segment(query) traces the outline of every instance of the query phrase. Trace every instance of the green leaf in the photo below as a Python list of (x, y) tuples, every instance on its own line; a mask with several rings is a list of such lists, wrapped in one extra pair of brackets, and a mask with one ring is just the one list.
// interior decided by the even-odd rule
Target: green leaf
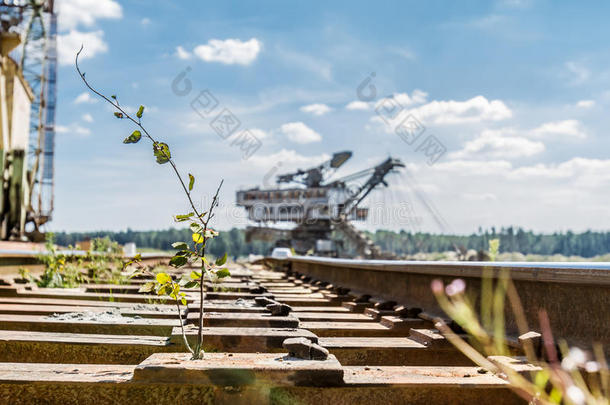
[(188, 262), (188, 259), (186, 257), (178, 255), (175, 256), (171, 258), (169, 264), (175, 267), (180, 267), (184, 265)]
[(188, 175), (189, 177), (189, 190), (190, 192), (193, 188), (195, 181), (195, 179), (193, 175), (189, 173)]
[(191, 218), (190, 217), (194, 215), (194, 213), (192, 212), (188, 214), (184, 214), (176, 215), (175, 218), (176, 222), (182, 222), (187, 221)]
[(142, 258), (140, 253), (139, 253), (135, 255), (133, 259), (134, 262), (139, 261), (141, 261)]
[(115, 95), (111, 95), (111, 99), (112, 98), (116, 100), (117, 96)]
[(193, 280), (194, 281), (188, 281), (190, 282), (186, 283), (184, 287), (187, 288), (195, 288), (199, 286), (199, 284), (198, 282)]
[(230, 271), (226, 268), (222, 268), (215, 272), (215, 273), (218, 278), (222, 278), (230, 276)]
[(139, 130), (135, 130), (130, 136), (124, 139), (123, 143), (125, 144), (138, 143), (141, 138), (141, 133)]
[(171, 244), (174, 249), (181, 250), (188, 250), (188, 245), (184, 242), (175, 242)]
[(190, 274), (191, 279), (195, 280), (199, 280), (201, 277), (201, 273), (200, 273), (196, 271), (192, 271)]
[(227, 254), (225, 251), (225, 254), (221, 257), (216, 259), (215, 264), (215, 265), (220, 266), (224, 265), (226, 263), (227, 259)]
[(192, 236), (193, 242), (195, 242), (197, 244), (203, 243), (204, 239), (202, 235), (199, 233), (193, 233)]
[(171, 282), (171, 276), (166, 273), (162, 272), (163, 273), (159, 273), (156, 275), (156, 279), (159, 284), (165, 284)]
[(141, 104), (136, 114), (137, 117), (140, 118), (142, 117), (144, 110), (144, 106), (142, 105)]
[(156, 162), (160, 164), (164, 164), (168, 162), (171, 158), (171, 154), (169, 148), (169, 147), (166, 143), (160, 142), (155, 142), (153, 145), (153, 151), (154, 155), (156, 158)]
[(124, 117), (122, 113), (120, 112), (114, 112), (114, 116), (117, 118), (122, 119)]
[(184, 297), (182, 297), (181, 300), (182, 305), (186, 306), (187, 304), (187, 299)]
[(143, 293), (145, 293), (153, 291), (155, 287), (155, 283), (153, 282), (148, 282), (139, 288), (138, 292)]

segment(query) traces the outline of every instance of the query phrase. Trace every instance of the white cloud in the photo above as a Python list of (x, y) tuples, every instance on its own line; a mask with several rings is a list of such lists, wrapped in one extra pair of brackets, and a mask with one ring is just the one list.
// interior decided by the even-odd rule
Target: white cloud
[(95, 103), (98, 101), (92, 97), (89, 92), (83, 92), (77, 96), (73, 102), (76, 104), (91, 103)]
[(91, 133), (90, 129), (82, 126), (76, 123), (72, 123), (67, 126), (61, 125), (55, 125), (55, 131), (60, 134), (72, 134), (82, 136), (89, 136)]
[(415, 104), (423, 103), (427, 101), (428, 93), (418, 89), (416, 89), (412, 92), (411, 97), (412, 99)]
[(532, 178), (536, 177), (541, 178), (571, 178), (578, 181), (581, 184), (595, 184), (600, 185), (604, 182), (610, 181), (610, 160), (591, 159), (579, 157), (575, 157), (567, 161), (556, 164), (539, 164), (532, 166), (521, 167), (516, 169), (511, 172), (509, 177), (514, 178), (521, 178), (525, 177)]
[(90, 113), (86, 113), (82, 116), (82, 120), (86, 122), (90, 123), (94, 121), (94, 120)]
[(478, 158), (494, 158), (507, 159), (525, 157), (531, 156), (545, 151), (545, 145), (539, 141), (533, 141), (524, 137), (510, 136), (502, 136), (502, 130), (484, 130), (479, 137), (467, 142), (462, 150), (448, 154), (451, 159)]
[[(456, 160), (437, 163), (433, 166), (415, 164), (410, 166), (410, 170), (417, 171), (419, 175), (429, 175), (440, 180), (436, 171), (451, 173), (454, 179), (459, 177), (467, 180), (482, 177), (494, 176), (497, 185), (504, 179), (524, 182), (537, 180), (564, 179), (572, 180), (572, 184), (587, 187), (598, 187), (610, 182), (610, 159), (603, 160), (579, 157), (575, 157), (563, 162), (546, 164), (542, 163), (528, 166), (515, 167), (509, 162), (505, 160), (476, 161), (468, 160)], [(456, 184), (454, 188), (458, 189), (463, 186)], [(566, 187), (568, 183), (561, 183), (562, 187)], [(491, 183), (487, 188), (492, 190)]]
[(105, 53), (109, 49), (103, 38), (104, 32), (100, 30), (86, 32), (77, 30), (78, 26), (91, 27), (95, 25), (98, 19), (119, 19), (123, 17), (121, 4), (114, 0), (57, 0), (55, 5), (58, 16), (58, 28), (60, 32), (57, 38), (57, 44), (58, 60), (60, 65), (69, 65), (74, 63), (75, 56), (82, 44), (84, 48), (80, 59), (89, 59), (100, 53)]
[(576, 106), (579, 108), (587, 109), (595, 106), (595, 101), (593, 100), (581, 100), (577, 102)]
[(565, 67), (572, 78), (572, 84), (580, 84), (586, 81), (590, 78), (591, 74), (590, 70), (580, 62), (573, 61), (565, 62)]
[(509, 159), (533, 156), (545, 151), (545, 144), (539, 140), (559, 137), (582, 139), (586, 137), (586, 133), (582, 130), (580, 122), (575, 120), (564, 120), (566, 121), (547, 122), (533, 129), (523, 130), (512, 128), (489, 129), (485, 130), (477, 137), (466, 142), (462, 149), (449, 154), (450, 159), (479, 159), (494, 158)]
[(363, 101), (352, 101), (346, 105), (345, 109), (350, 110), (368, 110), (371, 108), (371, 104), (368, 103)]
[(512, 117), (512, 112), (506, 104), (500, 100), (490, 100), (480, 95), (464, 101), (433, 101), (411, 110), (410, 113), (420, 120), (429, 124), (444, 125), (472, 123), (476, 123), (484, 121), (500, 121)]
[(60, 65), (67, 65), (74, 64), (76, 54), (82, 45), (84, 48), (80, 56), (80, 60), (92, 58), (97, 54), (106, 52), (109, 48), (103, 39), (104, 34), (101, 30), (89, 32), (82, 32), (75, 30), (71, 30), (66, 34), (62, 34), (58, 35), (57, 48), (58, 54), (58, 58)]
[(562, 120), (564, 121), (549, 122), (543, 124), (537, 128), (533, 129), (530, 133), (533, 137), (537, 137), (541, 138), (558, 136), (576, 138), (582, 139), (586, 137), (586, 133), (584, 131), (580, 122), (576, 120)]
[[(456, 160), (440, 161), (430, 167), (425, 163), (409, 164), (407, 168), (420, 183), (437, 185), (439, 192), (427, 195), (452, 229), (461, 232), (473, 232), (479, 225), (485, 228), (518, 225), (546, 232), (570, 229), (578, 231), (589, 229), (608, 229), (610, 221), (606, 216), (607, 202), (610, 197), (610, 160), (576, 157), (568, 160), (551, 163), (519, 165), (501, 159), (486, 161)], [(426, 206), (414, 198), (409, 200), (414, 206), (414, 210), (421, 219), (421, 229), (438, 232), (442, 230)], [(395, 224), (399, 229), (408, 225), (404, 223), (387, 223), (387, 227)]]
[(176, 55), (179, 59), (186, 60), (190, 59), (192, 56), (192, 54), (187, 51), (181, 46), (177, 46), (176, 49)]
[(122, 18), (122, 8), (119, 3), (113, 0), (58, 0), (56, 3), (56, 11), (58, 15), (59, 26), (60, 30), (74, 29), (79, 25), (90, 27), (94, 25), (97, 19), (117, 19)]
[(293, 122), (291, 123), (283, 124), (280, 129), (284, 135), (286, 135), (288, 139), (296, 143), (304, 144), (321, 141), (322, 139), (321, 135), (306, 125), (302, 122)]
[(74, 125), (72, 128), (73, 132), (78, 135), (87, 136), (91, 134), (91, 132), (89, 128), (83, 127), (78, 125)]
[(462, 196), (464, 199), (474, 201), (493, 201), (497, 200), (497, 196), (495, 194), (491, 193), (463, 193)]
[(418, 104), (421, 104), (427, 101), (428, 93), (418, 89), (415, 89), (410, 95), (407, 93), (397, 93), (393, 94), (391, 98), (397, 101), (401, 106), (406, 107)]
[(266, 168), (274, 166), (280, 166), (282, 171), (286, 171), (288, 172), (293, 169), (312, 167), (330, 159), (330, 155), (326, 154), (323, 154), (315, 156), (304, 156), (293, 150), (283, 149), (275, 153), (267, 155), (255, 154), (248, 160), (248, 163), (258, 167)]
[(404, 190), (408, 190), (411, 189), (416, 190), (423, 193), (430, 194), (437, 194), (441, 191), (437, 185), (428, 183), (424, 184), (420, 184), (419, 183), (415, 184), (404, 185), (401, 187), (392, 185), (392, 187), (400, 188)]
[(152, 21), (148, 18), (145, 17), (140, 20), (140, 24), (144, 26), (146, 26), (150, 25)]
[(303, 112), (310, 113), (317, 116), (321, 116), (333, 110), (326, 104), (310, 104), (299, 108)]
[(256, 128), (251, 128), (247, 130), (250, 131), (251, 134), (259, 140), (261, 140), (269, 137), (270, 135), (269, 133), (263, 130)]
[[(439, 101), (435, 100), (412, 109), (404, 108), (404, 103), (415, 103), (424, 99), (428, 93), (415, 91), (410, 96), (405, 93), (398, 94), (377, 103), (376, 114), (369, 121), (382, 124), (386, 133), (394, 133), (397, 126), (410, 115), (425, 125), (451, 125), (480, 123), (488, 121), (499, 121), (512, 117), (512, 112), (501, 100), (487, 100), (484, 96), (479, 96), (463, 101)], [(399, 102), (398, 107), (392, 100)]]
[(217, 62), (225, 64), (233, 64), (248, 65), (256, 59), (262, 47), (262, 43), (257, 38), (252, 38), (245, 42), (238, 39), (228, 39), (224, 40), (212, 39), (205, 45), (200, 45), (194, 48), (193, 53), (202, 60), (208, 62)]
[(476, 161), (466, 160), (451, 160), (453, 161), (439, 162), (432, 166), (433, 169), (449, 173), (458, 174), (463, 177), (474, 176), (489, 176), (508, 173), (513, 167), (511, 163), (505, 160)]

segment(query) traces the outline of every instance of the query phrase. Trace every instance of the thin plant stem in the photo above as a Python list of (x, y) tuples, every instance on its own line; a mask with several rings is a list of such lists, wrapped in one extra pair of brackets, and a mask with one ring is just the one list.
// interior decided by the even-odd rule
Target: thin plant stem
[[(171, 153), (168, 155), (162, 147), (159, 151), (169, 163), (178, 179), (182, 188), (197, 219), (203, 227), (203, 238), (200, 256), (202, 260), (202, 269), (200, 281), (200, 321), (197, 341), (196, 352), (192, 351), (186, 340), (183, 329), (183, 336), (188, 349), (193, 353), (193, 358), (200, 358), (200, 354), (203, 341), (203, 328), (202, 330), (203, 316), (204, 288), (204, 277), (207, 270), (205, 266), (205, 245), (208, 238), (206, 234), (210, 220), (213, 218), (213, 208), (218, 205), (218, 194), (223, 183), (222, 179), (216, 191), (206, 218), (204, 219), (205, 214), (200, 214), (192, 199), (190, 191), (180, 173), (175, 163), (171, 158)], [(93, 87), (86, 79), (85, 73), (81, 72), (78, 62), (79, 57), (83, 49), (82, 45), (75, 58), (75, 63), (76, 69), (80, 77), (88, 89), (111, 105), (122, 114), (121, 118), (126, 118), (132, 122), (139, 128), (152, 143), (154, 148), (160, 143), (151, 136), (147, 129), (143, 126), (139, 117), (137, 120), (124, 110), (116, 99), (112, 100)], [(195, 249), (197, 249), (197, 243), (195, 243)]]
[(213, 216), (214, 207), (218, 205), (218, 196), (224, 181), (221, 181), (213, 198), (206, 220), (204, 221), (203, 238), (201, 250), (202, 264), (202, 269), (199, 288), (200, 287), (199, 319), (198, 338), (196, 349), (197, 353), (194, 353), (194, 357), (199, 358), (202, 356), (201, 351), (203, 336), (204, 301), (204, 293), (205, 288), (204, 283), (204, 278), (207, 271), (205, 261), (205, 249), (208, 237), (206, 236), (209, 222)]
[(184, 343), (186, 347), (191, 354), (195, 354), (193, 350), (190, 346), (188, 342), (188, 340), (185, 333), (183, 321), (181, 313), (181, 309), (178, 300), (176, 300), (176, 305), (178, 310), (178, 314), (180, 322), (181, 331)]

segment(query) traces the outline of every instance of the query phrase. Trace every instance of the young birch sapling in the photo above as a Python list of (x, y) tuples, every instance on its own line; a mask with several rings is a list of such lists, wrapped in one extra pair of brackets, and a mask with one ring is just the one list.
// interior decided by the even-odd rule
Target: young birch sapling
[[(77, 72), (87, 88), (108, 103), (114, 108), (114, 116), (118, 119), (125, 119), (130, 121), (138, 128), (123, 140), (123, 144), (134, 144), (140, 142), (143, 136), (152, 143), (154, 157), (157, 163), (162, 165), (169, 164), (176, 176), (185, 194), (190, 206), (190, 213), (175, 216), (176, 222), (190, 222), (190, 228), (192, 235), (192, 242), (176, 242), (172, 245), (177, 251), (170, 261), (170, 265), (176, 268), (180, 268), (188, 265), (197, 266), (201, 270), (194, 270), (187, 276), (175, 281), (170, 274), (163, 272), (155, 275), (145, 270), (139, 269), (131, 276), (140, 275), (154, 276), (154, 280), (145, 284), (140, 291), (145, 292), (154, 292), (160, 296), (167, 296), (173, 300), (178, 310), (183, 339), (186, 347), (192, 355), (192, 359), (201, 359), (204, 353), (203, 348), (203, 319), (204, 313), (203, 306), (205, 294), (205, 278), (216, 281), (230, 275), (228, 268), (223, 267), (227, 260), (227, 254), (210, 263), (205, 257), (206, 243), (219, 234), (209, 227), (219, 201), (218, 197), (223, 181), (219, 185), (207, 212), (199, 212), (192, 199), (191, 194), (195, 184), (195, 178), (192, 174), (188, 173), (188, 184), (184, 180), (172, 158), (169, 145), (152, 137), (142, 123), (142, 119), (145, 107), (141, 104), (134, 117), (121, 106), (116, 95), (106, 96), (92, 86), (86, 78), (85, 73), (80, 70), (78, 59), (83, 49), (82, 46), (76, 55), (75, 63)], [(187, 341), (181, 314), (182, 306), (187, 306), (187, 296), (180, 288), (193, 288), (198, 289), (199, 297), (199, 324), (196, 345), (192, 348)], [(130, 264), (138, 262), (141, 257), (136, 257)]]

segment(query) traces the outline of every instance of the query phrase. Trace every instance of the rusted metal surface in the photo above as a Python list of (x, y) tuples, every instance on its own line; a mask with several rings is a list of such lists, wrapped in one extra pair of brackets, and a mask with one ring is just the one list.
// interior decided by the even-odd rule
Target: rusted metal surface
[(67, 364), (137, 364), (153, 354), (159, 352), (170, 352), (176, 350), (176, 346), (171, 345), (167, 337), (127, 335), (100, 335), (89, 333), (84, 334), (44, 332), (0, 331), (0, 362), (8, 362), (18, 360), (23, 363), (55, 363), (61, 361)]
[[(155, 403), (305, 404), (400, 403), (422, 404), (447, 403), (463, 404), (472, 403), (514, 404), (523, 402), (511, 393), (504, 380), (492, 374), (483, 373), (433, 329), (433, 323), (425, 316), (413, 318), (394, 308), (396, 298), (379, 295), (370, 285), (364, 292), (374, 295), (369, 304), (378, 306), (363, 312), (353, 305), (359, 296), (346, 291), (347, 284), (333, 281), (333, 285), (294, 277), (258, 266), (239, 267), (232, 264), (232, 279), (225, 281), (225, 291), (214, 291), (214, 286), (208, 285), (204, 311), (204, 361), (191, 362), (185, 349), (175, 309), (167, 305), (153, 305), (157, 297), (136, 292), (139, 279), (130, 286), (96, 285), (74, 289), (44, 289), (8, 283), (14, 296), (0, 298), (0, 389), (0, 398), (17, 398), (10, 403)], [(327, 361), (297, 359), (289, 356), (283, 342), (290, 338), (305, 338), (331, 352)], [(186, 336), (192, 346), (196, 338), (199, 310), (196, 294), (190, 294), (189, 303), (183, 310)], [(285, 316), (271, 316), (270, 311), (256, 304), (258, 295), (292, 306), (292, 312)], [(267, 287), (269, 292), (257, 294), (250, 287)]]
[(232, 386), (255, 385), (254, 384), (288, 386), (296, 385), (307, 386), (338, 386), (343, 385), (343, 368), (332, 354), (327, 360), (320, 361), (312, 360), (303, 360), (286, 355), (255, 353), (209, 353), (205, 359), (192, 361), (189, 354), (181, 353), (158, 353), (151, 356), (136, 367), (134, 371), (133, 381), (151, 383), (175, 383)]
[[(474, 262), (429, 262), (339, 259), (308, 257), (295, 257), (281, 261), (271, 260), (276, 264), (290, 264), (293, 271), (349, 288), (354, 291), (365, 292), (409, 306), (421, 307), (432, 316), (443, 316), (430, 289), (431, 280), (438, 279), (448, 282), (457, 277), (466, 280), (468, 292), (480, 297), (480, 285), (484, 270), (488, 270), (493, 277), (497, 277), (501, 271), (507, 271), (514, 283), (523, 305), (530, 329), (538, 330), (538, 314), (540, 309), (546, 309), (555, 336), (566, 339), (569, 344), (587, 348), (594, 342), (601, 342), (608, 352), (610, 343), (610, 263), (508, 263)], [(507, 311), (507, 331), (515, 337), (519, 334), (511, 312)]]

